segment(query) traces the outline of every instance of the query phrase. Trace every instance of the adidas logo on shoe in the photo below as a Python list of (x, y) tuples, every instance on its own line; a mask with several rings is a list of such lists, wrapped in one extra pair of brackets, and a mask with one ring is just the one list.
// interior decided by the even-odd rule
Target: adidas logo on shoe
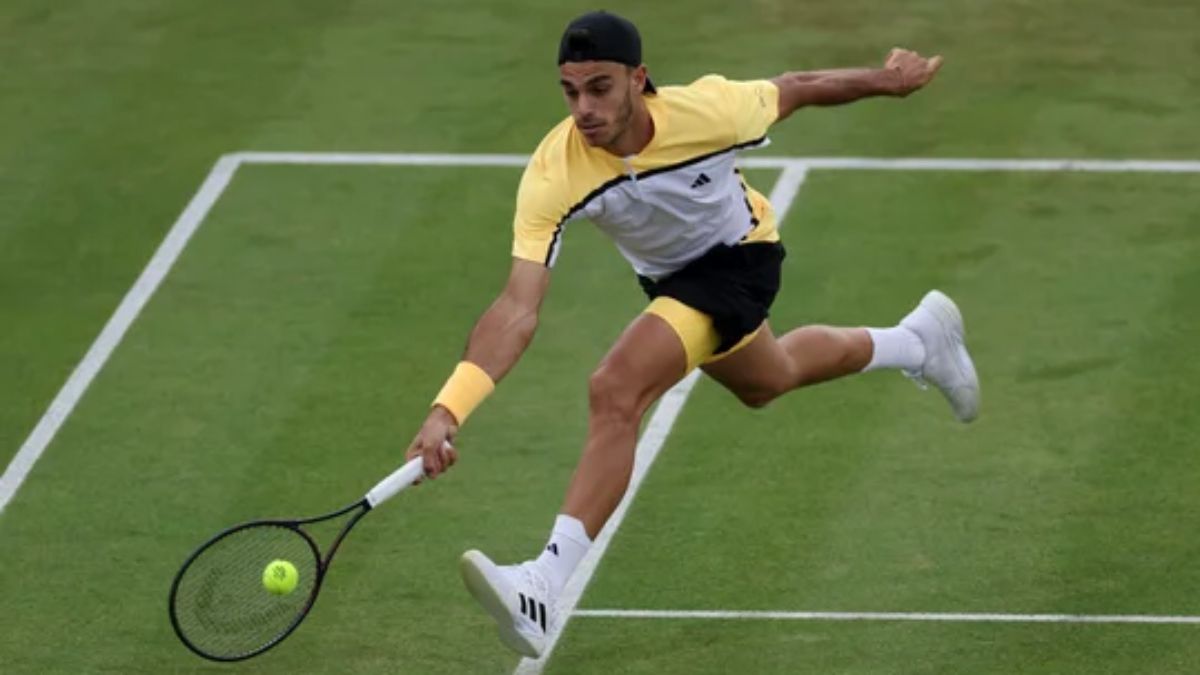
[(499, 635), (503, 643), (521, 655), (531, 658), (538, 658), (544, 653), (548, 634), (557, 624), (556, 617), (555, 598), (539, 564), (534, 561), (528, 561), (519, 565), (497, 566), (482, 553), (473, 550), (464, 553), (460, 562), (460, 570), (469, 592), (496, 622)]
[(520, 607), (522, 615), (526, 616), (536, 624), (539, 624), (544, 633), (547, 629), (547, 609), (545, 603), (528, 596), (523, 593), (519, 593)]

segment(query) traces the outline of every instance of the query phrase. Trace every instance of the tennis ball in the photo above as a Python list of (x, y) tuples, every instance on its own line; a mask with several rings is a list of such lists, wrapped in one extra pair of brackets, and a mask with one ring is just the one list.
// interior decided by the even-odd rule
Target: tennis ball
[(277, 595), (285, 595), (291, 593), (296, 587), (299, 580), (298, 571), (292, 563), (286, 560), (277, 559), (270, 562), (263, 571), (262, 582), (267, 591)]

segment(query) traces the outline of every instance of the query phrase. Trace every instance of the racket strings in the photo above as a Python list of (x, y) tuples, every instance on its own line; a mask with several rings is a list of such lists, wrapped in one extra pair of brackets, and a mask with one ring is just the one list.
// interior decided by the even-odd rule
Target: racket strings
[[(180, 632), (198, 650), (216, 658), (236, 658), (262, 650), (287, 633), (306, 610), (317, 580), (318, 561), (309, 541), (296, 531), (279, 525), (262, 524), (230, 532), (203, 549), (183, 572), (173, 599), (173, 609)], [(263, 584), (263, 574), (268, 564), (277, 559), (290, 561), (298, 571), (297, 586), (287, 594), (271, 593)]]

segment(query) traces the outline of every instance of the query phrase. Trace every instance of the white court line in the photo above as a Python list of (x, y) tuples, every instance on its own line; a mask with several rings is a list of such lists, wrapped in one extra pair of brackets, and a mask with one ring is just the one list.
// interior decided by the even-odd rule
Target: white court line
[[(530, 675), (541, 673), (572, 615), (580, 599), (626, 514), (651, 466), (657, 457), (701, 373), (697, 368), (664, 394), (636, 445), (634, 469), (626, 491), (621, 501), (574, 572), (556, 603), (559, 620), (547, 636), (546, 649), (539, 659), (522, 658), (514, 672), (515, 675)], [(777, 222), (781, 225), (807, 175), (807, 168), (792, 165), (784, 169), (771, 192), (770, 200), (776, 212)]]
[(397, 153), (309, 152), (241, 152), (234, 155), (240, 162), (249, 164), (284, 165), (384, 166), (436, 166), (459, 167), (510, 167), (521, 168), (525, 166), (530, 156), (515, 154)]
[(687, 610), (632, 610), (592, 609), (575, 611), (573, 617), (591, 618), (725, 620), (818, 621), (952, 622), (1035, 623), (1132, 624), (1200, 624), (1200, 616), (1142, 615), (1015, 614), (995, 613), (923, 613), (901, 612), (835, 612), (767, 611)]
[(890, 158), (801, 158), (796, 160), (804, 163), (812, 169), (853, 170), (888, 170), (909, 171), (913, 170), (948, 171), (1094, 172), (1103, 173), (1200, 173), (1200, 161), (1118, 160), (1052, 159)]
[(5, 508), (55, 435), (82, 397), (97, 374), (167, 274), (197, 228), (229, 183), (239, 163), (235, 158), (222, 157), (215, 165), (100, 333), (0, 477), (0, 513)]
[[(847, 157), (746, 157), (738, 161), (744, 168), (783, 169), (793, 166), (837, 170), (1027, 171), (1042, 172), (1051, 171), (1117, 173), (1200, 173), (1200, 161), (1127, 159), (1123, 160), (1082, 159), (998, 159), (964, 158), (879, 158)], [(257, 164), (332, 165), (368, 165), (483, 167), (523, 167), (528, 159), (528, 155), (512, 154), (383, 153), (355, 153), (243, 152), (235, 156), (243, 162)]]

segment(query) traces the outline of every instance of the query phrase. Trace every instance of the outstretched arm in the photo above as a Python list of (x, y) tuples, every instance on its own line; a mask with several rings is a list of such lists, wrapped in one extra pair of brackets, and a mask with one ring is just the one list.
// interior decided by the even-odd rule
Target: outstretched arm
[(906, 96), (928, 84), (942, 65), (942, 56), (926, 58), (912, 51), (896, 48), (891, 51), (882, 68), (872, 69), (844, 69), (785, 73), (771, 80), (779, 88), (779, 111), (778, 120), (782, 120), (801, 107), (813, 105), (826, 106), (843, 104), (874, 96)]
[(540, 307), (549, 286), (550, 271), (545, 265), (520, 259), (514, 259), (508, 280), (500, 295), (479, 319), (469, 337), (464, 359), (476, 364), (486, 372), (497, 383), (512, 369), (531, 342), (537, 326)]
[(425, 471), (431, 479), (454, 464), (458, 454), (449, 444), (470, 410), (512, 369), (531, 342), (537, 325), (540, 307), (549, 285), (550, 271), (544, 265), (515, 258), (504, 290), (478, 320), (470, 335), (463, 359), (443, 389), (406, 453), (408, 459), (423, 454)]

